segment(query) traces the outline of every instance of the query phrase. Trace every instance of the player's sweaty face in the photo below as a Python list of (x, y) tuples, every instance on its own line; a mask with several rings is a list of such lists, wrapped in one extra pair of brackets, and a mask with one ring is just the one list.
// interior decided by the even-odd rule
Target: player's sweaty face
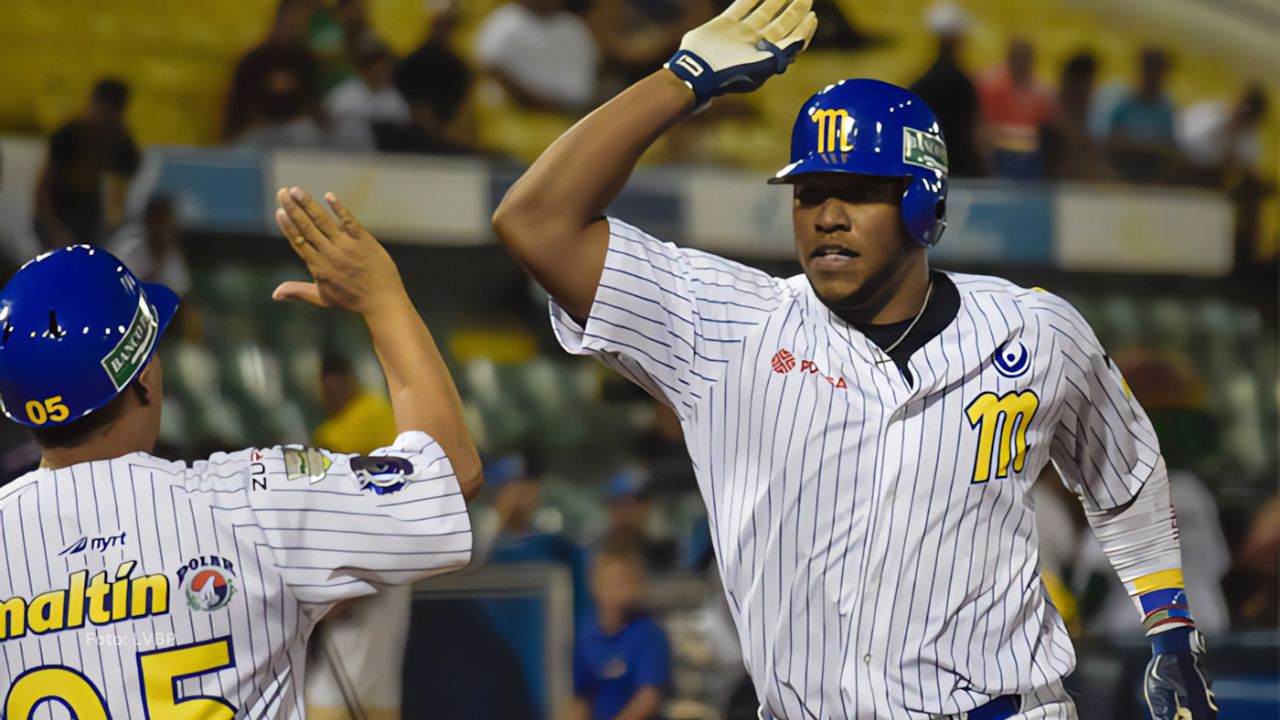
[(908, 249), (904, 241), (899, 208), (903, 187), (898, 179), (835, 173), (804, 175), (794, 183), (793, 220), (798, 257), (805, 272), (819, 297), (829, 305), (860, 304), (857, 298), (867, 299), (876, 294), (885, 279), (890, 277)]

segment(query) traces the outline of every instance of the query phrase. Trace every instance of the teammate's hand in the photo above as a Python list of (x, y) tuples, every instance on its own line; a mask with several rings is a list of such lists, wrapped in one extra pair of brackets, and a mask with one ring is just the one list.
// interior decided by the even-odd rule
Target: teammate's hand
[(405, 294), (399, 272), (387, 251), (359, 222), (331, 192), (326, 195), (326, 200), (338, 218), (338, 222), (305, 191), (296, 187), (280, 190), (276, 196), (281, 205), (275, 215), (277, 223), (294, 250), (306, 264), (315, 282), (284, 282), (271, 294), (274, 300), (296, 299), (322, 307), (335, 307), (362, 314), (372, 312)]
[(699, 106), (722, 94), (754, 90), (775, 74), (781, 74), (810, 41), (817, 27), (816, 15), (811, 11), (812, 0), (736, 0), (724, 13), (684, 35), (679, 51), (664, 65), (694, 91)]
[(1153, 720), (1216, 720), (1218, 716), (1216, 703), (1210, 685), (1210, 679), (1203, 667), (1204, 642), (1198, 631), (1191, 629), (1179, 629), (1153, 636), (1153, 655), (1144, 675), (1144, 695)]

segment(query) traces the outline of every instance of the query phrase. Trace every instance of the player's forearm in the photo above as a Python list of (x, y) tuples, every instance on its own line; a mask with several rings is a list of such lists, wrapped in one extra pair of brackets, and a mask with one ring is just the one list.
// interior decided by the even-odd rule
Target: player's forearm
[(657, 715), (661, 707), (661, 694), (657, 688), (647, 686), (640, 689), (617, 716), (614, 720), (648, 720)]
[(1193, 624), (1184, 591), (1179, 540), (1167, 473), (1162, 460), (1131, 503), (1122, 508), (1106, 511), (1086, 510), (1086, 516), (1105, 554), (1139, 609), (1148, 635), (1153, 635), (1170, 629)]
[(494, 224), (501, 241), (527, 265), (539, 258), (553, 259), (589, 224), (599, 218), (619, 193), (644, 152), (668, 129), (694, 110), (694, 96), (688, 87), (667, 70), (660, 70), (638, 82), (578, 122), (547, 149), (510, 190), (494, 214)]
[(454, 382), (430, 332), (407, 296), (401, 292), (364, 316), (372, 341), (386, 377), (398, 433), (418, 429), (438, 441), (448, 457), (465, 495), (469, 499), (477, 494), (482, 483), (482, 468), (476, 448), (466, 427), (462, 404)]

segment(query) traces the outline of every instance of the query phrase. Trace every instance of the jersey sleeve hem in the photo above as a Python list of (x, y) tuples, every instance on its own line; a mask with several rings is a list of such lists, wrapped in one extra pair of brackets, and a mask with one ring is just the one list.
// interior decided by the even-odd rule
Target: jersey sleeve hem
[[(549, 309), (552, 328), (557, 341), (566, 352), (578, 356), (595, 354), (608, 351), (602, 342), (587, 333), (594, 321), (598, 321), (601, 308), (600, 300), (607, 290), (603, 285), (598, 284), (589, 315), (584, 319), (586, 324), (580, 324), (579, 319), (572, 316), (553, 298), (549, 298)], [(602, 277), (610, 270), (619, 270), (622, 258), (617, 248), (621, 241), (614, 231), (619, 221), (611, 217), (606, 219), (610, 227), (609, 243)]]

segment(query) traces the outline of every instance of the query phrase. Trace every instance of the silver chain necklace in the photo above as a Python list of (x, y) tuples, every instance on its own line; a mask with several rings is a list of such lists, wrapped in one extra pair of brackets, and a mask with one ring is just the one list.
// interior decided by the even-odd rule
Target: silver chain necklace
[(883, 351), (887, 355), (902, 343), (921, 318), (930, 300), (933, 290), (933, 282), (930, 280), (924, 301), (918, 312), (912, 321), (898, 339)]

